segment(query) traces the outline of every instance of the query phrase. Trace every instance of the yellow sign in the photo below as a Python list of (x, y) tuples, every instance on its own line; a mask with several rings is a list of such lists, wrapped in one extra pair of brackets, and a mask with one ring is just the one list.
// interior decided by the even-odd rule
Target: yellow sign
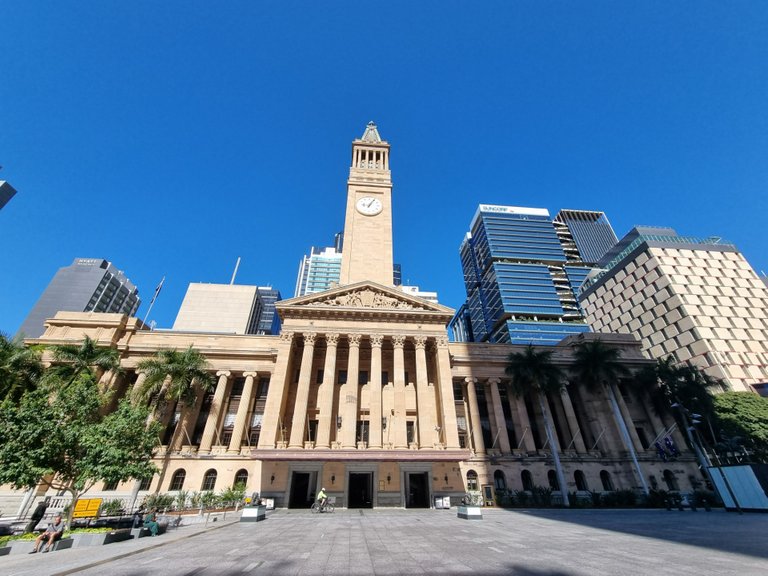
[(73, 518), (82, 518), (95, 517), (98, 515), (98, 511), (102, 501), (101, 497), (91, 499), (80, 499), (76, 502), (74, 511)]

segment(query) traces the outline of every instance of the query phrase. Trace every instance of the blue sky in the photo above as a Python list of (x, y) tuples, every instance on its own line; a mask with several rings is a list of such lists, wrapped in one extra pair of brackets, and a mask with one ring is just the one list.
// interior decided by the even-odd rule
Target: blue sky
[(441, 302), (457, 308), (465, 297), (457, 249), (479, 202), (539, 207), (605, 210), (619, 237), (635, 224), (674, 226), (682, 235), (721, 236), (735, 243), (757, 271), (768, 270), (766, 231), (768, 168), (768, 2), (441, 2), (65, 1), (4, 0), (0, 17), (0, 176), (20, 191), (0, 213), (0, 330), (13, 335), (57, 269), (78, 257), (108, 258), (141, 289), (141, 318), (160, 278), (168, 278), (149, 319), (170, 328), (189, 282), (229, 282), (237, 257), (242, 257), (237, 283), (271, 285), (292, 297), (299, 260), (311, 245), (327, 245), (343, 225), (351, 142), (372, 119), (391, 146), (396, 260), (402, 263), (404, 280), (439, 293)]

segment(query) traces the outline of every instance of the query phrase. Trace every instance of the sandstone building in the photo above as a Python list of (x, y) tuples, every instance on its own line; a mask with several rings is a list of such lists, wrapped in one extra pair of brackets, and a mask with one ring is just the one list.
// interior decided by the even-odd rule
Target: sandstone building
[[(405, 292), (393, 285), (392, 192), (388, 146), (371, 122), (362, 138), (354, 141), (347, 191), (343, 255), (340, 286), (276, 303), (283, 324), (279, 336), (147, 330), (137, 319), (118, 314), (60, 313), (48, 321), (46, 333), (34, 343), (69, 343), (88, 335), (119, 351), (125, 372), (116, 378), (106, 373), (104, 383), (122, 396), (143, 380), (135, 366), (160, 349), (194, 347), (206, 356), (218, 383), (210, 395), (199, 394), (194, 406), (180, 406), (170, 416), (157, 462), (162, 471), (139, 493), (226, 488), (239, 480), (280, 507), (306, 507), (322, 485), (340, 507), (433, 507), (436, 498), (451, 497), (455, 504), (467, 490), (481, 496), (491, 506), (499, 490), (530, 490), (536, 485), (557, 487), (553, 469), (552, 445), (548, 445), (538, 401), (531, 397), (517, 398), (510, 393), (505, 371), (508, 355), (524, 347), (506, 344), (449, 342), (446, 329), (454, 310)], [(555, 420), (557, 446), (566, 474), (568, 491), (637, 489), (644, 484), (686, 489), (698, 481), (693, 458), (684, 454), (677, 462), (660, 462), (653, 447), (654, 440), (670, 434), (681, 448), (684, 442), (669, 420), (660, 419), (627, 385), (618, 400), (640, 468), (636, 470), (606, 399), (571, 384), (547, 399)], [(649, 363), (632, 335), (602, 335), (605, 342), (621, 347), (627, 368), (637, 370)], [(555, 362), (567, 369), (572, 361), (572, 348), (585, 335), (569, 337), (553, 347)], [(97, 491), (99, 495), (129, 497), (131, 483)]]

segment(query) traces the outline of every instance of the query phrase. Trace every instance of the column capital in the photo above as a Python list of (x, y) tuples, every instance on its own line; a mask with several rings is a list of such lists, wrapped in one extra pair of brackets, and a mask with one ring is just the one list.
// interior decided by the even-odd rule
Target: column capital
[(337, 346), (339, 338), (339, 334), (337, 333), (326, 333), (325, 335), (326, 345), (329, 346)]
[(359, 347), (361, 339), (361, 335), (359, 334), (350, 334), (346, 337), (348, 338), (348, 342), (350, 347)]
[(396, 336), (392, 336), (392, 339), (393, 347), (402, 349), (404, 345), (406, 338), (405, 336), (401, 335), (394, 335)]
[(216, 372), (216, 376), (220, 377), (224, 377), (228, 378), (231, 376), (231, 372), (227, 370), (221, 370)]
[(258, 372), (252, 371), (245, 371), (247, 372), (243, 372), (243, 377), (250, 377), (257, 378), (258, 376)]
[(383, 341), (383, 335), (379, 334), (374, 334), (369, 337), (370, 339), (371, 347), (374, 348), (381, 348)]
[(423, 336), (415, 336), (414, 339), (414, 345), (416, 349), (425, 349), (425, 346), (427, 341), (427, 337)]
[(435, 337), (437, 347), (442, 348), (446, 348), (448, 345), (448, 340), (447, 336), (442, 336), (443, 335)]
[(494, 384), (497, 385), (501, 383), (501, 379), (497, 377), (493, 377), (495, 378), (490, 378), (486, 381), (490, 384)]
[(316, 332), (305, 332), (304, 334), (303, 332), (304, 343), (305, 345), (309, 345), (314, 346), (315, 341), (317, 334)]
[(477, 383), (477, 378), (471, 377), (465, 377), (464, 381), (469, 384), (470, 383), (474, 384)]
[(281, 332), (280, 337), (281, 341), (286, 342), (290, 342), (293, 340), (294, 332), (290, 331), (285, 331)]

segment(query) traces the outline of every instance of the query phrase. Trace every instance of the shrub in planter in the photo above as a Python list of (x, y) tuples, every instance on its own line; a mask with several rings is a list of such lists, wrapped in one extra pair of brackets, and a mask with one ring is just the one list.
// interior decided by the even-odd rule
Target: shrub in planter
[(531, 501), (531, 496), (528, 492), (519, 490), (514, 490), (514, 504), (521, 507), (525, 507), (529, 505)]
[(116, 516), (124, 514), (124, 502), (119, 499), (114, 499), (110, 500), (103, 500), (99, 508), (99, 516)]

